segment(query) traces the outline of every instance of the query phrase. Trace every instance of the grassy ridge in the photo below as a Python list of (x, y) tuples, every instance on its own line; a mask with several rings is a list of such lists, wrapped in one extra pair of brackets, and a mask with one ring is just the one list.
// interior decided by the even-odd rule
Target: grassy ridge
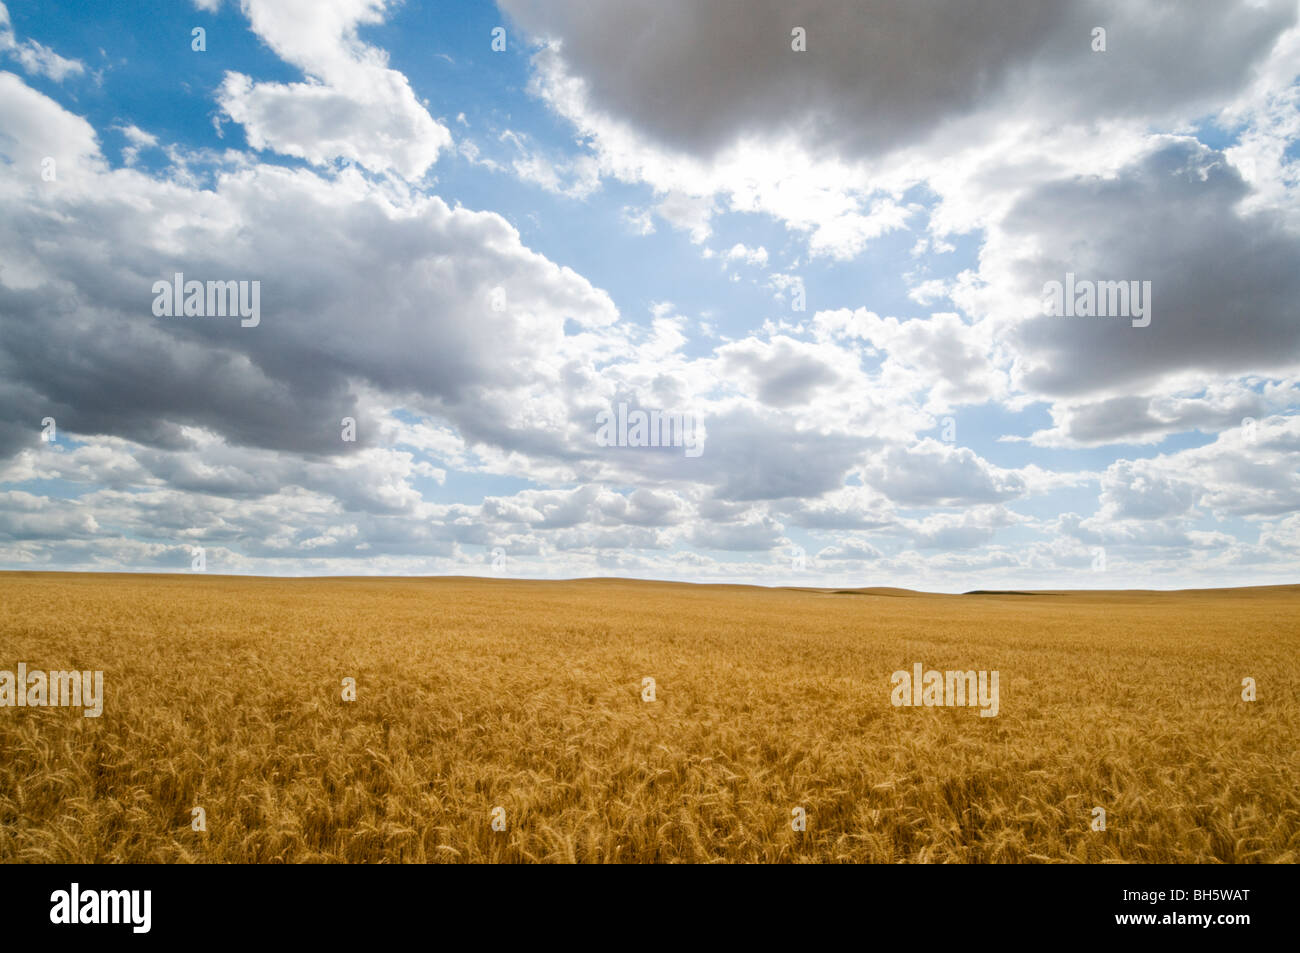
[[(820, 591), (597, 580), (546, 582), (470, 579), (265, 579), (233, 577), (0, 573), (0, 668), (103, 669), (107, 696), (102, 718), (83, 718), (79, 709), (0, 709), (0, 861), (439, 862), (455, 861), (1296, 862), (1300, 846), (1300, 586), (1194, 592), (931, 595), (894, 590)], [(892, 708), (889, 675), (918, 661), (933, 669), (999, 669), (1001, 714), (982, 719), (975, 708)], [(1256, 678), (1259, 701), (1241, 701), (1241, 679)], [(191, 831), (192, 807), (206, 809), (207, 832)], [(1107, 831), (1090, 830), (1094, 805), (1107, 810)], [(341, 700), (343, 677), (357, 679), (357, 701)], [(807, 831), (791, 830), (792, 807), (806, 809)], [(657, 680), (656, 702), (641, 700), (644, 676)], [(493, 831), (491, 810), (505, 808), (506, 831)]]

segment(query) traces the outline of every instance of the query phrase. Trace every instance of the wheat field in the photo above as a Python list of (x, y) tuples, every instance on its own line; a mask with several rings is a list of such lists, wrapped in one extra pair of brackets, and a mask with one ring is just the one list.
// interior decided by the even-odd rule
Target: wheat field
[[(103, 670), (104, 713), (91, 719), (75, 708), (0, 708), (0, 860), (7, 862), (1162, 862), (1195, 863), (1295, 862), (1300, 855), (1300, 586), (1208, 591), (939, 595), (877, 589), (842, 591), (691, 585), (615, 580), (551, 582), (461, 578), (282, 579), (164, 575), (0, 573), (0, 668)], [(889, 675), (919, 662), (928, 667), (1000, 671), (1000, 714), (981, 718), (975, 708), (893, 707)], [(1242, 700), (1245, 677), (1256, 679), (1258, 699)], [(356, 700), (344, 701), (343, 679), (355, 678)], [(1094, 830), (1094, 807), (1105, 809), (1106, 830)], [(194, 807), (203, 808), (206, 830), (194, 830)], [(644, 700), (644, 678), (654, 678), (654, 701)]]

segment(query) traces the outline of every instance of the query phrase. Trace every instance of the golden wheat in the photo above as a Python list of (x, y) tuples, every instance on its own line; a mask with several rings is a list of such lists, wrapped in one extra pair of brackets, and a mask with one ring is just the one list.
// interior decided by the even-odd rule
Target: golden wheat
[[(614, 581), (542, 582), (469, 579), (270, 579), (229, 577), (0, 573), (0, 667), (104, 670), (106, 703), (99, 719), (72, 708), (0, 708), (0, 860), (11, 862), (1295, 862), (1300, 856), (1300, 732), (1300, 587), (1192, 592), (942, 596), (883, 590), (836, 592)], [(973, 708), (893, 708), (889, 675), (918, 661), (930, 667), (1001, 671), (1000, 714), (986, 719)], [(1242, 678), (1257, 679), (1258, 701), (1242, 701)], [(341, 680), (356, 678), (357, 700), (343, 701)], [(1095, 806), (1106, 809), (1107, 830), (1090, 829)], [(192, 830), (192, 808), (205, 809), (207, 831)], [(655, 678), (655, 701), (642, 701), (642, 678)], [(793, 808), (806, 810), (807, 830), (792, 830)], [(492, 829), (496, 807), (504, 808), (505, 830)]]

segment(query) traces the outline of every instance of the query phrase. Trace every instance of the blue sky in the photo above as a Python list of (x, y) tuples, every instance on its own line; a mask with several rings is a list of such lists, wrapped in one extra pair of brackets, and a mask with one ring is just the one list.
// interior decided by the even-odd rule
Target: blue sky
[[(0, 32), (0, 568), (188, 572), (199, 548), (209, 572), (280, 574), (500, 574), (534, 577), (605, 575), (768, 584), (913, 586), (928, 589), (1181, 587), (1295, 582), (1300, 545), (1300, 381), (1297, 3), (1062, 4), (1051, 13), (1008, 6), (961, 28), (898, 3), (829, 5), (796, 15), (777, 2), (578, 4), (203, 0), (193, 3), (8, 3)], [(1092, 281), (1152, 282), (1151, 320), (1044, 315), (1042, 287), (1068, 273)], [(181, 271), (191, 280), (259, 282), (261, 320), (157, 315), (152, 285)], [(595, 416), (620, 404), (699, 425), (703, 450), (603, 443)]]

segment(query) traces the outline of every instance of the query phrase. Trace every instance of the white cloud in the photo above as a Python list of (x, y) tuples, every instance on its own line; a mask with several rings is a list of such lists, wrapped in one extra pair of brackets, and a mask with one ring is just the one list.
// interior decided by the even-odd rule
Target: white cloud
[(714, 210), (714, 203), (712, 197), (691, 195), (678, 191), (669, 191), (655, 208), (657, 214), (676, 228), (688, 231), (692, 242), (699, 244), (707, 240), (712, 233), (711, 220)]
[(33, 39), (18, 41), (13, 31), (7, 8), (0, 2), (0, 53), (15, 58), (29, 75), (44, 76), (56, 82), (61, 82), (70, 75), (83, 75), (86, 67), (79, 60), (65, 58)]
[(751, 266), (766, 267), (768, 260), (767, 250), (761, 246), (750, 248), (742, 243), (736, 243), (726, 254), (726, 260), (743, 262)]
[(241, 7), (255, 31), (279, 57), (303, 70), (308, 80), (298, 83), (257, 82), (237, 72), (227, 72), (217, 98), (227, 116), (244, 126), (250, 143), (256, 149), (270, 149), (323, 165), (342, 157), (377, 172), (392, 171), (410, 180), (422, 176), (452, 141), (449, 129), (434, 120), (416, 98), (405, 75), (387, 67), (387, 54), (358, 40), (357, 28), (382, 21), (388, 6), (385, 0), (243, 0)]

